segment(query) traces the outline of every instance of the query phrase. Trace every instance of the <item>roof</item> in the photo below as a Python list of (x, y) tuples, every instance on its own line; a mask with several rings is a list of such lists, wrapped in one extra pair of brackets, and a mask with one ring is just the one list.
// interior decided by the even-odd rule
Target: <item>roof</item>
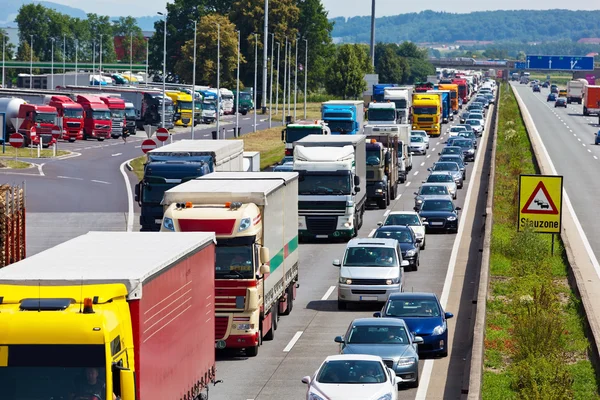
[(182, 140), (151, 150), (147, 155), (154, 156), (158, 156), (171, 155), (171, 153), (193, 153), (201, 153), (205, 154), (214, 153), (216, 158), (220, 160), (226, 157), (243, 153), (243, 140)]
[(316, 145), (320, 145), (327, 146), (328, 144), (345, 145), (353, 145), (360, 142), (365, 142), (367, 136), (363, 135), (307, 135), (307, 136), (293, 143), (296, 145), (309, 145), (307, 144)]
[(399, 318), (381, 318), (372, 317), (368, 318), (358, 318), (352, 321), (351, 325), (359, 326), (364, 325), (377, 325), (377, 326), (381, 325), (388, 326), (393, 325), (402, 326), (406, 326), (405, 321)]
[(364, 102), (361, 100), (332, 100), (322, 103), (324, 105), (364, 105)]
[(397, 239), (371, 238), (356, 238), (351, 240), (347, 243), (347, 247), (355, 247), (367, 245), (371, 246), (392, 247), (397, 247)]
[(377, 228), (376, 231), (398, 231), (403, 230), (412, 231), (410, 227), (406, 225), (386, 225)]
[(418, 215), (418, 213), (414, 211), (411, 211), (407, 210), (405, 211), (393, 211), (388, 214), (388, 216), (391, 215)]
[(161, 271), (167, 269), (177, 261), (215, 241), (215, 234), (211, 232), (177, 233), (143, 232), (89, 232), (25, 259), (0, 269), (0, 284), (53, 286), (82, 285), (113, 283), (121, 283), (125, 285), (131, 298), (141, 298), (143, 284), (151, 279)]
[(295, 161), (310, 161), (331, 162), (335, 162), (347, 160), (354, 156), (354, 148), (349, 145), (341, 147), (308, 147), (300, 146), (301, 142), (297, 142), (299, 145), (295, 146), (294, 151)]
[(333, 355), (326, 357), (325, 362), (334, 361), (357, 360), (375, 361), (382, 362), (382, 358), (378, 356), (369, 355), (363, 354), (342, 354), (338, 355)]
[(437, 298), (436, 294), (432, 293), (420, 292), (402, 292), (400, 293), (393, 293), (389, 295), (389, 299), (407, 298), (418, 299), (433, 299), (433, 298), (437, 299)]

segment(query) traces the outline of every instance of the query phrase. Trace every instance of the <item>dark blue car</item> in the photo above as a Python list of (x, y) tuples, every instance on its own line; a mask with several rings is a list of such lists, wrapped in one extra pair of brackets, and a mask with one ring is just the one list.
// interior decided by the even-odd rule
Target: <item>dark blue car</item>
[(448, 334), (447, 319), (455, 317), (452, 313), (444, 311), (437, 297), (434, 293), (416, 293), (404, 292), (398, 293), (390, 294), (386, 303), (381, 312), (373, 313), (374, 317), (393, 318), (398, 318), (403, 319), (411, 332), (415, 335), (423, 338), (424, 343), (418, 345), (419, 354), (423, 354), (438, 355), (444, 357), (448, 355)]
[(419, 258), (421, 243), (416, 237), (410, 226), (394, 225), (389, 226), (384, 226), (377, 229), (373, 235), (374, 238), (381, 238), (394, 239), (398, 240), (401, 249), (402, 259), (409, 262), (409, 267), (411, 271), (417, 271), (419, 266)]
[(458, 232), (459, 218), (458, 211), (462, 209), (454, 205), (453, 201), (444, 199), (425, 199), (422, 204), (418, 212), (422, 220), (428, 222), (426, 229), (427, 231), (436, 230), (441, 230), (447, 232)]

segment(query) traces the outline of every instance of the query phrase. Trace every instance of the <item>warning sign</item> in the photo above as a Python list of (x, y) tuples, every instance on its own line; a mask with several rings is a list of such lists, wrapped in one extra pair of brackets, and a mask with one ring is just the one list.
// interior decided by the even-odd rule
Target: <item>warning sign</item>
[(562, 176), (534, 175), (520, 175), (519, 182), (519, 207), (518, 230), (523, 230), (529, 228), (538, 233), (560, 233), (561, 225), (562, 193)]

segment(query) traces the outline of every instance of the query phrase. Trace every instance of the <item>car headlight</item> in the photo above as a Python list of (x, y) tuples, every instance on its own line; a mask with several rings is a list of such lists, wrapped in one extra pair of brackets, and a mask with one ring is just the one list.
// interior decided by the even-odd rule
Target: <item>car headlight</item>
[(474, 153), (474, 149), (468, 149), (469, 154), (470, 153)]
[(383, 193), (383, 189), (376, 189), (376, 193)]
[(444, 324), (437, 326), (433, 329), (432, 334), (433, 335), (439, 335), (443, 334), (446, 330), (446, 325), (444, 322)]
[(350, 200), (349, 199), (346, 203), (346, 207), (353, 207), (354, 205), (354, 201)]
[(400, 278), (398, 277), (395, 278), (386, 280), (386, 285), (398, 284), (400, 280)]
[(404, 357), (400, 358), (397, 364), (399, 366), (408, 366), (413, 365), (416, 361), (415, 357)]
[(448, 219), (446, 220), (451, 221), (455, 221), (457, 219), (456, 216), (450, 216), (446, 218)]
[(414, 250), (408, 250), (406, 253), (406, 257), (412, 257), (416, 255), (416, 251)]
[(423, 200), (422, 199), (418, 199), (417, 198), (416, 203), (419, 204), (423, 203)]
[(175, 231), (174, 227), (174, 223), (172, 219), (168, 217), (165, 217), (163, 220), (163, 227), (166, 229), (174, 232)]
[(340, 277), (339, 280), (340, 283), (347, 284), (349, 285), (352, 284), (352, 280), (350, 278)]
[(392, 398), (392, 393), (388, 393), (378, 398), (377, 400), (391, 400)]
[(251, 329), (252, 326), (252, 329), (254, 324), (244, 323), (246, 324), (238, 324), (237, 327), (238, 330), (247, 330)]
[(239, 228), (238, 227), (238, 232), (240, 232), (244, 231), (250, 227), (251, 225), (251, 218), (245, 218), (241, 220)]
[(415, 236), (418, 238), (422, 238), (424, 236), (423, 233), (419, 232), (415, 232)]
[(311, 391), (309, 394), (309, 400), (325, 400), (324, 398)]

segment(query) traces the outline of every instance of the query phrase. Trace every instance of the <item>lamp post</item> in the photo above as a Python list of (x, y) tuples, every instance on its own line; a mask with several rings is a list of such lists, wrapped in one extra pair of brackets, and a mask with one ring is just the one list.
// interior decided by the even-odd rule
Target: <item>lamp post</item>
[(54, 84), (53, 80), (54, 70), (54, 46), (55, 38), (51, 38), (51, 90), (54, 90)]
[(75, 54), (75, 85), (78, 85), (78, 45), (78, 39), (75, 39), (75, 47), (76, 45)]
[(148, 87), (148, 81), (149, 77), (148, 73), (149, 57), (149, 41), (150, 40), (146, 39), (146, 66), (145, 71), (146, 69), (146, 74), (145, 79), (146, 87)]
[(282, 107), (282, 125), (285, 125), (285, 118), (286, 110), (285, 108), (287, 92), (287, 66), (288, 58), (287, 60), (288, 52), (288, 45), (287, 36), (286, 38), (285, 45), (284, 66), (284, 78), (283, 82), (284, 84), (283, 88)]
[(257, 106), (256, 101), (257, 101), (256, 97), (257, 87), (257, 57), (258, 35), (259, 34), (255, 33), (255, 61), (254, 82), (253, 92), (254, 112), (254, 119), (253, 132), (256, 132), (257, 126)]
[(5, 51), (6, 39), (7, 35), (3, 35), (3, 39), (2, 56), (2, 88), (6, 87), (5, 86), (4, 84), (5, 74)]
[(130, 76), (129, 80), (131, 84), (132, 75), (133, 55), (133, 34), (134, 33), (130, 32)]
[(304, 119), (308, 118), (307, 117), (307, 85), (308, 63), (308, 39), (303, 39), (305, 42), (305, 55), (304, 76)]
[(101, 78), (102, 74), (102, 59), (103, 53), (102, 49), (103, 45), (103, 38), (104, 34), (100, 34), (100, 45), (99, 64), (99, 78)]
[(297, 105), (297, 85), (298, 65), (298, 37), (296, 37), (295, 44), (295, 49), (296, 53), (295, 54), (295, 62), (296, 66), (295, 75), (294, 96), (294, 121), (296, 121)]
[[(91, 76), (94, 76), (95, 72), (96, 72), (95, 67), (96, 48), (96, 44), (95, 41), (92, 41), (93, 47), (93, 66), (92, 71), (93, 75)], [(93, 77), (92, 82), (94, 86), (95, 84), (95, 78)]]
[(278, 49), (277, 56), (277, 75), (276, 94), (276, 103), (275, 112), (277, 115), (278, 111), (279, 91), (279, 87), (280, 69), (280, 42), (278, 42), (277, 45)]
[(237, 69), (236, 76), (237, 74), (236, 81), (236, 103), (235, 107), (236, 113), (236, 122), (234, 136), (237, 135), (239, 127), (239, 106), (240, 90), (239, 86), (240, 64), (240, 47), (241, 35), (241, 31), (238, 30), (237, 55)]
[(196, 94), (195, 90), (196, 68), (196, 49), (197, 21), (194, 21), (194, 42), (193, 53), (194, 51), (193, 60), (193, 71), (192, 94), (192, 110), (191, 133), (191, 137), (194, 141), (194, 136), (195, 114), (195, 94)]
[(66, 35), (63, 35), (63, 77), (63, 88), (65, 87), (66, 69), (65, 65), (66, 61)]
[[(218, 30), (217, 54), (217, 107), (216, 114), (217, 122), (216, 126), (217, 132), (217, 137), (219, 137), (220, 123), (220, 110), (221, 101), (220, 103), (221, 98), (220, 89), (220, 24), (217, 24)], [(223, 138), (224, 140), (226, 135), (225, 134)]]
[(289, 54), (288, 59), (289, 59), (288, 66), (288, 97), (287, 101), (288, 111), (288, 116), (291, 116), (291, 72), (292, 58), (291, 60), (292, 54), (292, 43), (290, 39), (290, 42), (288, 50)]
[(165, 10), (165, 13), (159, 12), (156, 14), (164, 16), (164, 27), (163, 50), (163, 88), (162, 109), (162, 128), (166, 127), (165, 114), (165, 104), (166, 82), (166, 50), (167, 28), (167, 18), (168, 14)]
[(267, 87), (268, 49), (268, 12), (269, 0), (265, 0), (264, 9), (264, 16), (265, 14), (264, 22), (263, 45), (263, 68), (262, 91), (262, 100), (261, 102), (263, 115), (266, 111), (267, 97)]
[(272, 37), (271, 46), (271, 54), (270, 81), (270, 85), (269, 116), (269, 128), (273, 127), (272, 126), (273, 100), (273, 74), (274, 52), (274, 40), (275, 36), (274, 33), (271, 33)]
[(29, 84), (31, 90), (32, 89), (33, 73), (32, 65), (33, 61), (33, 39), (34, 35), (30, 35), (31, 39), (30, 52), (30, 77), (29, 81), (30, 85)]

